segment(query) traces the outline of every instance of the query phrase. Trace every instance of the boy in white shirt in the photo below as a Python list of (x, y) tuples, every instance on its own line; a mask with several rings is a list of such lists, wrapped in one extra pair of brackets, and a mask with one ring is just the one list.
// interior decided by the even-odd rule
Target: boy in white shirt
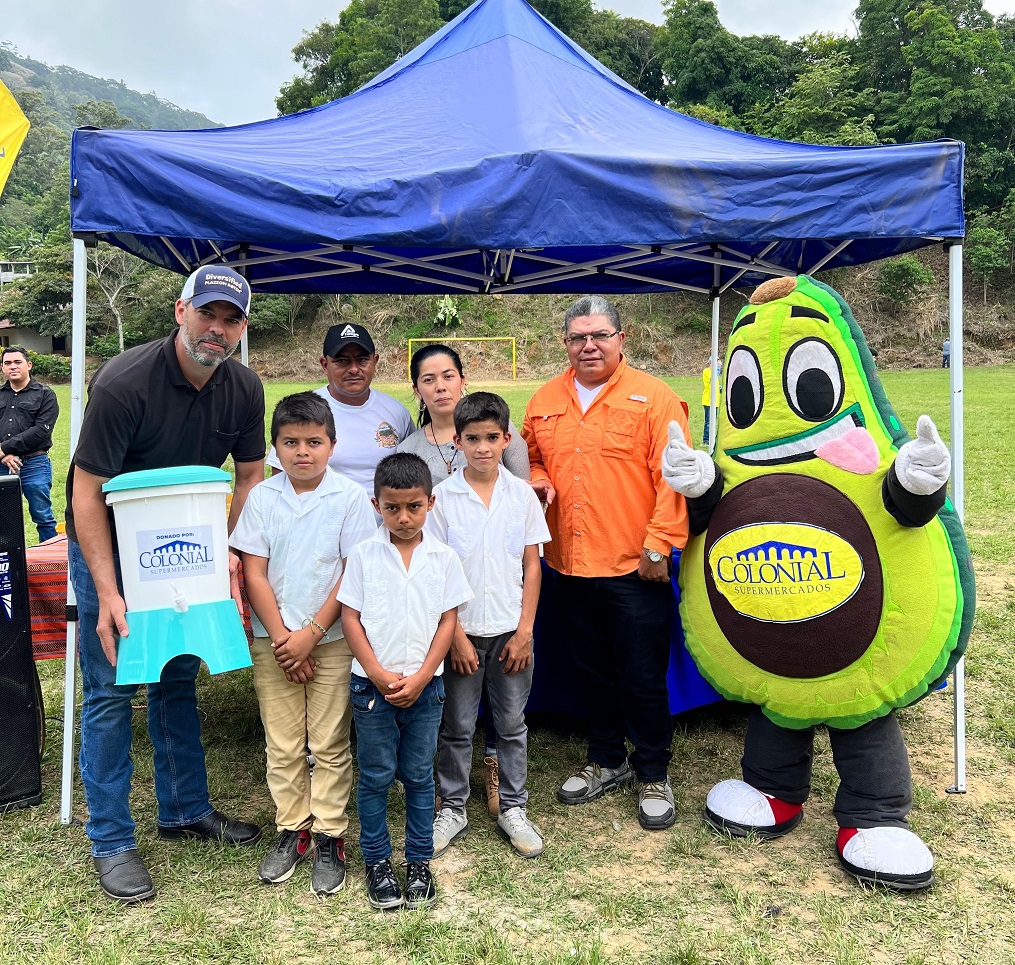
[[(350, 687), (357, 737), (358, 782), (357, 803), (370, 904), (376, 908), (419, 908), (434, 905), (438, 892), (428, 865), (433, 855), (432, 823), (435, 801), (433, 762), (444, 701), (443, 665), (457, 622), (457, 607), (473, 597), (457, 556), (445, 545), (422, 531), (433, 502), (431, 473), (425, 462), (416, 455), (400, 452), (380, 461), (374, 476), (374, 507), (383, 519), (374, 537), (352, 549), (339, 593), (344, 631), (354, 657)], [(406, 814), (405, 853), (407, 868), (404, 898), (390, 862), (392, 847), (387, 824), (387, 795), (397, 775), (404, 786)]]
[(449, 544), (461, 559), (475, 598), (460, 609), (445, 682), (447, 697), (437, 767), (443, 805), (433, 824), (435, 857), (470, 830), (466, 812), (476, 719), (485, 681), (496, 730), (500, 777), (498, 831), (521, 857), (531, 858), (543, 853), (542, 833), (527, 817), (527, 730), (524, 713), (532, 683), (532, 636), (541, 583), (539, 544), (551, 539), (538, 499), (530, 485), (504, 469), (500, 458), (510, 441), (508, 405), (501, 397), (484, 391), (465, 396), (454, 409), (455, 444), (464, 454), (467, 466), (437, 487), (435, 505), (426, 529)]
[[(351, 712), (348, 689), (352, 655), (341, 633), (336, 593), (346, 556), (355, 544), (370, 537), (376, 529), (374, 514), (363, 488), (327, 467), (337, 434), (328, 404), (309, 391), (281, 399), (273, 414), (271, 436), (284, 471), (253, 488), (230, 538), (230, 545), (241, 553), (246, 592), (251, 605), (254, 640), (252, 644), (253, 674), (267, 744), (267, 782), (276, 806), (277, 838), (259, 866), (259, 876), (266, 884), (287, 881), (303, 858), (313, 852), (312, 892), (334, 894), (345, 885), (344, 836), (348, 826), (346, 808), (352, 785), (350, 734)], [(316, 761), (312, 782), (306, 752), (308, 745)]]

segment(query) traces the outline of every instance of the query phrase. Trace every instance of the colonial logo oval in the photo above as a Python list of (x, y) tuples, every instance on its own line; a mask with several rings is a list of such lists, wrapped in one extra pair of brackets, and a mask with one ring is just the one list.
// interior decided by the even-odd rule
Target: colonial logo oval
[(711, 546), (708, 561), (715, 587), (738, 612), (752, 619), (772, 623), (798, 623), (831, 612), (852, 598), (864, 579), (863, 561), (854, 548), (838, 535), (828, 530), (807, 524), (763, 522), (742, 527), (724, 535)]
[[(712, 613), (726, 641), (741, 657), (761, 670), (785, 678), (812, 679), (840, 671), (861, 657), (874, 640), (882, 616), (884, 580), (880, 555), (868, 523), (855, 502), (830, 484), (801, 474), (773, 473), (746, 481), (725, 494), (713, 514), (706, 533), (702, 569)], [(866, 484), (879, 487), (879, 481), (870, 478)]]

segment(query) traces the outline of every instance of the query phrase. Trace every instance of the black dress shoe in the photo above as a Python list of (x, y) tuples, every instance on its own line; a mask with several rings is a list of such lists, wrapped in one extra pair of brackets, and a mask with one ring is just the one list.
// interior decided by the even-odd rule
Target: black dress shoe
[(398, 881), (392, 868), (389, 859), (385, 859), (380, 862), (366, 866), (366, 882), (369, 902), (372, 907), (378, 909), (389, 909), (401, 907), (403, 903), (403, 897)]
[(172, 827), (158, 826), (158, 837), (165, 839), (196, 838), (232, 845), (241, 846), (251, 845), (261, 838), (261, 828), (252, 823), (232, 819), (215, 810), (199, 821), (184, 826)]
[(101, 890), (108, 896), (123, 903), (134, 903), (153, 897), (155, 893), (155, 887), (145, 865), (135, 849), (132, 849), (111, 857), (93, 857), (94, 868), (98, 873)]
[(404, 906), (408, 909), (416, 909), (430, 907), (437, 903), (437, 887), (427, 862), (409, 862), (407, 866), (407, 881), (404, 898)]

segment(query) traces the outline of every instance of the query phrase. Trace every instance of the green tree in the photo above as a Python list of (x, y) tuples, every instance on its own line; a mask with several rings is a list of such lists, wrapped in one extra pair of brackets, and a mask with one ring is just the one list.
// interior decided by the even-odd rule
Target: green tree
[(258, 293), (253, 296), (249, 324), (251, 331), (262, 332), (283, 332), (291, 338), (295, 337), (298, 331), (309, 327), (322, 301), (321, 296), (302, 294), (280, 294)]
[(786, 92), (796, 75), (800, 62), (800, 51), (777, 36), (735, 36), (720, 23), (716, 6), (711, 0), (665, 0), (665, 33), (660, 41), (663, 71), (669, 81), (666, 93), (671, 107), (680, 110), (686, 105), (698, 104), (742, 118), (750, 111), (762, 108)]
[(662, 69), (662, 28), (644, 21), (620, 16), (609, 9), (593, 12), (573, 38), (589, 53), (631, 85), (653, 100), (663, 102), (665, 84)]
[(858, 32), (854, 56), (860, 86), (870, 88), (874, 94), (875, 128), (881, 140), (907, 141), (949, 137), (965, 141), (967, 148), (967, 201), (971, 207), (997, 209), (1015, 181), (1015, 152), (1011, 149), (1015, 127), (1015, 38), (1010, 23), (1003, 17), (999, 29), (978, 0), (861, 0), (857, 10)]
[(69, 335), (71, 328), (72, 272), (71, 245), (37, 246), (29, 253), (36, 266), (37, 272), (4, 287), (0, 296), (0, 317), (9, 318), (15, 325), (36, 328), (40, 334), (61, 336)]
[(576, 39), (587, 27), (595, 14), (591, 0), (533, 0), (532, 6), (556, 27), (572, 39)]
[(909, 305), (924, 295), (935, 282), (933, 272), (914, 255), (902, 255), (881, 262), (878, 269), (877, 292), (882, 298), (887, 299), (894, 312)]
[(115, 105), (110, 101), (98, 101), (94, 99), (75, 105), (75, 127), (92, 127), (108, 130), (113, 130), (131, 128), (143, 128), (143, 125), (136, 124), (134, 120), (121, 114)]
[(138, 332), (139, 341), (148, 341), (169, 334), (176, 327), (174, 307), (183, 285), (185, 277), (161, 268), (149, 268), (148, 272), (141, 276), (136, 289), (136, 294), (128, 324), (129, 330)]
[(987, 305), (988, 287), (1000, 273), (1011, 272), (1013, 239), (1006, 229), (1007, 225), (1001, 216), (983, 212), (973, 217), (965, 238), (964, 253), (973, 275), (981, 281), (983, 293), (983, 303)]
[(793, 82), (786, 94), (750, 118), (751, 130), (781, 139), (819, 144), (858, 145), (878, 143), (873, 127), (873, 92), (869, 90), (857, 91), (857, 72), (851, 63), (849, 54), (839, 48), (821, 59), (812, 59)]
[(88, 251), (88, 264), (89, 272), (110, 313), (115, 320), (116, 347), (120, 353), (125, 349), (125, 333), (131, 309), (137, 302), (140, 280), (149, 270), (149, 266), (138, 258), (122, 249), (103, 243)]
[(679, 107), (680, 112), (713, 125), (731, 130), (745, 131), (744, 122), (724, 108), (715, 108), (702, 104), (686, 104)]
[(304, 72), (282, 87), (276, 103), (280, 114), (287, 114), (325, 103), (353, 92), (444, 25), (437, 0), (353, 0), (341, 13), (337, 24), (323, 22), (313, 31), (305, 34), (291, 53)]

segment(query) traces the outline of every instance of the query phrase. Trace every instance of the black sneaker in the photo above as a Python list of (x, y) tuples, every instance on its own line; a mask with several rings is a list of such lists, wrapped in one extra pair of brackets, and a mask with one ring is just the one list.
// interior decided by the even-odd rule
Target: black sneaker
[(311, 891), (316, 894), (333, 894), (339, 892), (344, 886), (346, 873), (345, 864), (344, 842), (341, 837), (336, 838), (320, 833), (315, 836), (315, 847), (311, 887)]
[(389, 909), (403, 906), (403, 896), (397, 879), (390, 863), (390, 859), (386, 859), (366, 866), (366, 884), (370, 904), (373, 908), (382, 909)]
[(293, 874), (298, 863), (306, 857), (311, 847), (312, 839), (309, 829), (298, 830), (284, 830), (278, 835), (270, 849), (261, 862), (259, 869), (259, 879), (265, 883), (276, 884), (287, 881)]
[(425, 908), (433, 906), (437, 900), (437, 887), (427, 862), (409, 862), (407, 866), (407, 879), (404, 904), (406, 908), (411, 909)]

